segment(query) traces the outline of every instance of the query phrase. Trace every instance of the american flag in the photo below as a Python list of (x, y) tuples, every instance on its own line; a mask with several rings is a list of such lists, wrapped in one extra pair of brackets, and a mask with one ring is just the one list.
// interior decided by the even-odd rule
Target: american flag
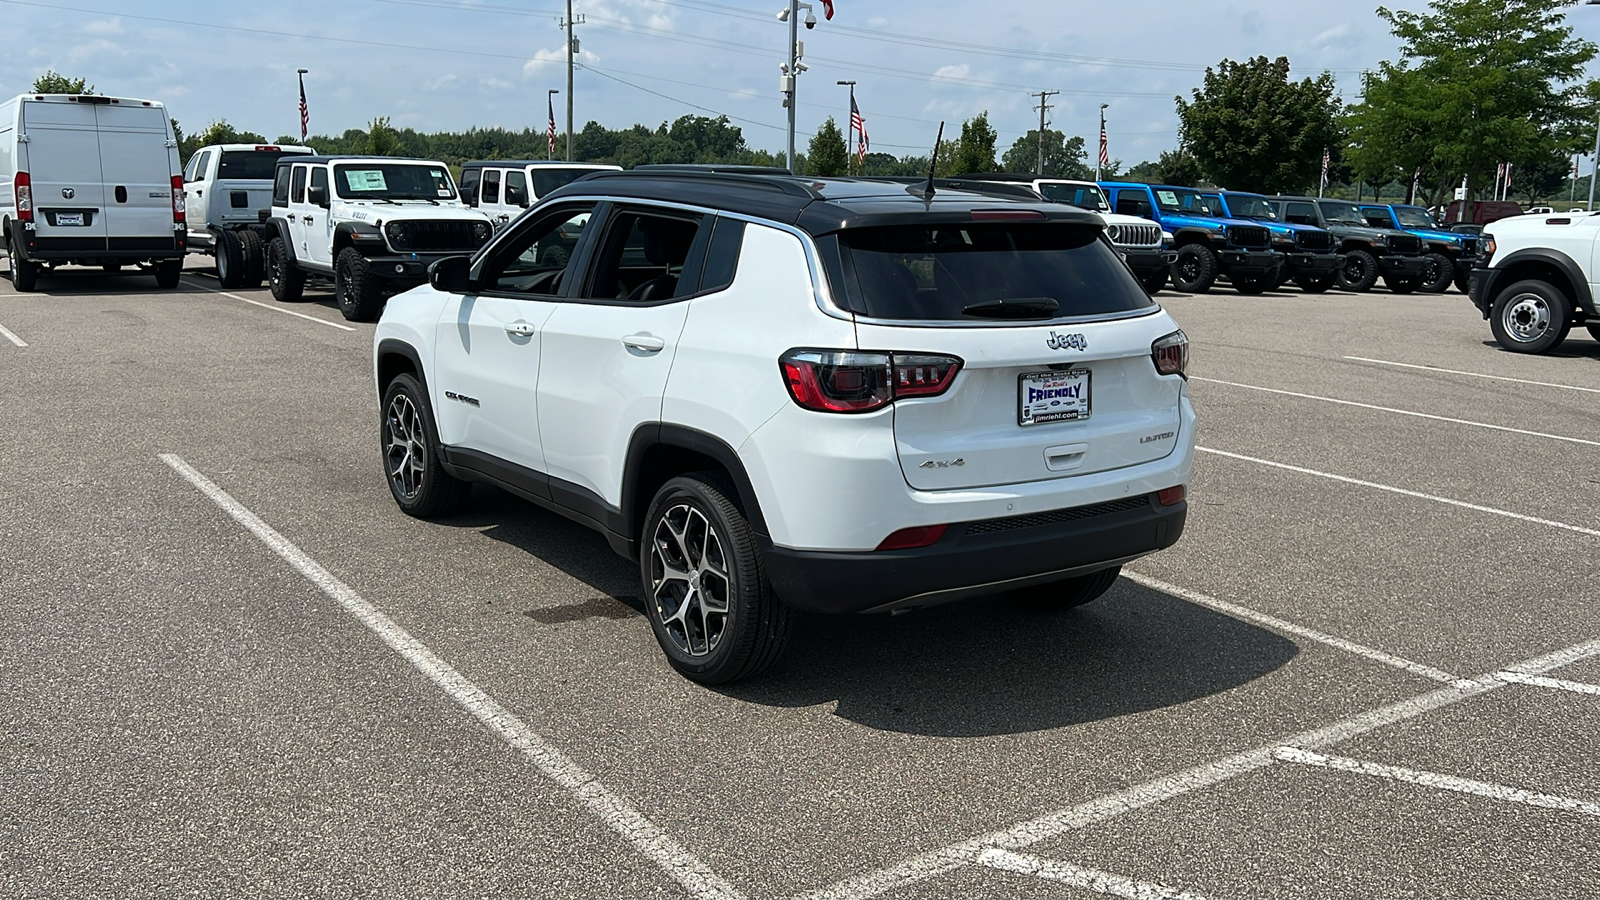
[(553, 98), (547, 97), (548, 111), (548, 127), (547, 132), (549, 152), (552, 159), (555, 151), (557, 134), (557, 128), (553, 108)]
[(1505, 166), (1503, 189), (1502, 197), (1505, 198), (1509, 197), (1509, 188), (1511, 183), (1513, 164), (1508, 162)]
[(831, 20), (834, 14), (833, 0), (821, 0), (825, 13), (825, 19)]
[(309, 115), (308, 106), (303, 81), (303, 75), (299, 75), (299, 87), (300, 91), (299, 100), (299, 111), (302, 143), (305, 141), (308, 133)]
[(870, 145), (870, 141), (864, 125), (864, 120), (861, 114), (853, 96), (850, 101), (852, 106), (851, 113), (850, 129), (859, 134), (859, 138), (857, 154), (859, 163), (863, 161), (868, 152)]
[(1098, 159), (1100, 167), (1109, 167), (1111, 161), (1109, 155), (1107, 133), (1103, 120), (1099, 138), (1099, 152)]

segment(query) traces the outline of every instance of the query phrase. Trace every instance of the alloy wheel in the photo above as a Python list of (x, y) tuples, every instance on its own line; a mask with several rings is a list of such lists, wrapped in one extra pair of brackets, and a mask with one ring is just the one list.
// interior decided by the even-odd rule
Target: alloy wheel
[(651, 601), (664, 630), (677, 649), (691, 657), (706, 657), (718, 646), (728, 624), (732, 586), (722, 539), (704, 513), (689, 504), (683, 503), (670, 507), (658, 522), (651, 540)]
[(415, 500), (422, 490), (425, 476), (425, 439), (420, 414), (409, 396), (401, 392), (392, 399), (385, 417), (385, 451), (386, 471), (391, 484), (406, 501)]

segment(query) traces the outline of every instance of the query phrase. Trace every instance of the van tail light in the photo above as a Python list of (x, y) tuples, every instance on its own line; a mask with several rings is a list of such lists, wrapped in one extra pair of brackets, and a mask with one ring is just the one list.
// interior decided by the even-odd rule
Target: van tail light
[(780, 359), (780, 367), (792, 398), (803, 408), (821, 412), (856, 413), (876, 410), (903, 398), (936, 396), (948, 390), (963, 363), (959, 358), (926, 354), (800, 349), (787, 352)]
[(26, 222), (34, 221), (34, 211), (30, 175), (26, 172), (18, 171), (15, 176), (14, 181), (16, 214), (19, 221)]
[(893, 533), (884, 539), (876, 549), (880, 551), (891, 550), (916, 549), (926, 547), (938, 542), (946, 532), (948, 525), (940, 524), (929, 526), (920, 526), (902, 529)]
[(1151, 356), (1156, 369), (1160, 375), (1178, 375), (1187, 378), (1187, 369), (1189, 362), (1189, 342), (1184, 332), (1179, 330), (1158, 339), (1151, 344)]
[(183, 176), (174, 174), (171, 179), (171, 187), (173, 220), (174, 224), (186, 224), (186, 205)]

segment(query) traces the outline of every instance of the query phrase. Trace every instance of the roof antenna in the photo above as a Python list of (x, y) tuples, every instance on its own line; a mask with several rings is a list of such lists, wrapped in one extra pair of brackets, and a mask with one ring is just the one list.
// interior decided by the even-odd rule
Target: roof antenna
[(919, 196), (926, 202), (930, 202), (935, 195), (934, 180), (941, 145), (944, 122), (941, 120), (939, 127), (935, 145), (931, 159), (927, 182), (919, 189), (916, 185), (907, 186), (907, 192), (915, 196)]

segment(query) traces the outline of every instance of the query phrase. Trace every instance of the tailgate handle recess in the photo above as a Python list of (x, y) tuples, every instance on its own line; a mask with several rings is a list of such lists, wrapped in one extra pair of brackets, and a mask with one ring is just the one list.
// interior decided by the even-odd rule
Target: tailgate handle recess
[(1044, 457), (1047, 468), (1052, 471), (1064, 471), (1076, 468), (1083, 464), (1089, 447), (1087, 443), (1072, 444), (1046, 448), (1044, 452)]

